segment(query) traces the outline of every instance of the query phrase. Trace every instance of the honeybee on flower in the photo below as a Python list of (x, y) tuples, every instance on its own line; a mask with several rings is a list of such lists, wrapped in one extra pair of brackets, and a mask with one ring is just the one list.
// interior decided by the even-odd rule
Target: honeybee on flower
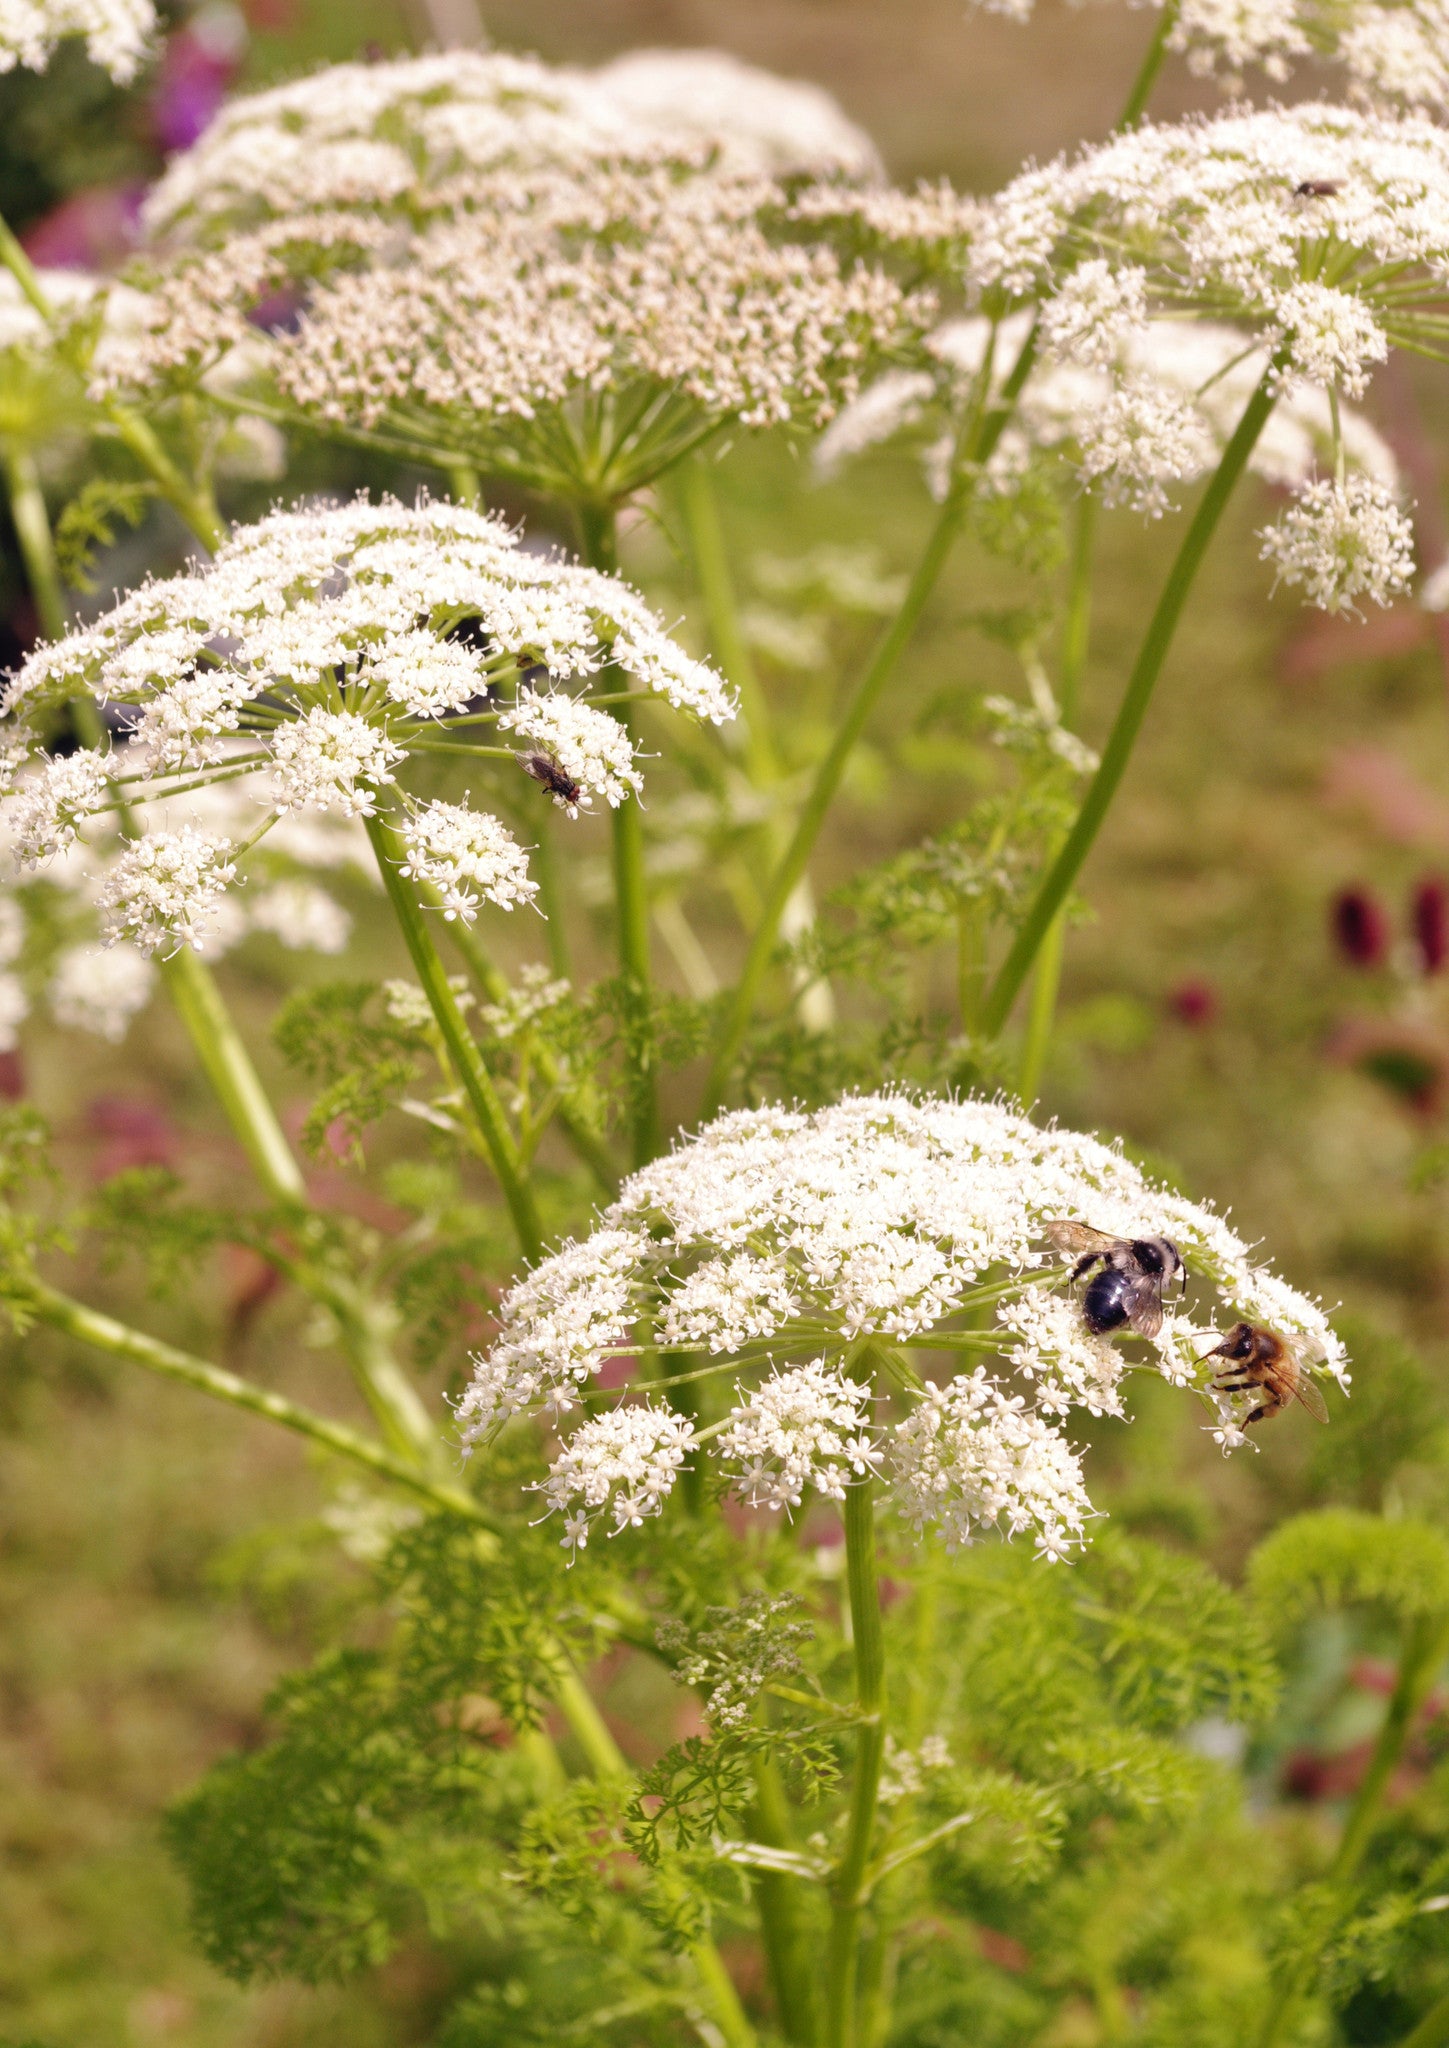
[[(1344, 1377), (1344, 1350), (1318, 1306), (1251, 1261), (1247, 1248), (1213, 1212), (1152, 1186), (1118, 1151), (1069, 1131), (1043, 1130), (995, 1102), (852, 1096), (813, 1115), (774, 1107), (728, 1114), (630, 1180), (590, 1236), (545, 1258), (502, 1302), (498, 1340), (482, 1357), (457, 1410), (465, 1447), (483, 1444), (514, 1414), (553, 1416), (565, 1446), (541, 1486), (548, 1508), (566, 1514), (564, 1543), (576, 1548), (605, 1514), (620, 1528), (659, 1512), (685, 1462), (708, 1465), (721, 1488), (765, 1508), (795, 1508), (809, 1488), (830, 1499), (877, 1472), (905, 1519), (961, 1544), (990, 1525), (1033, 1534), (1044, 1556), (1060, 1557), (1081, 1541), (1092, 1510), (1080, 1458), (1059, 1425), (1073, 1407), (1121, 1417), (1128, 1360), (1067, 1294), (1035, 1273), (1062, 1212), (1093, 1215), (1123, 1242), (1166, 1243), (1220, 1294), (1229, 1316), (1291, 1332), (1305, 1371)], [(1238, 1389), (1215, 1388), (1199, 1331), (1178, 1315), (1137, 1318), (1157, 1370), (1173, 1385), (1195, 1388), (1216, 1418), (1233, 1415)], [(641, 1406), (631, 1393), (600, 1413), (594, 1383), (608, 1358), (643, 1347), (667, 1353), (670, 1379)], [(923, 1377), (919, 1362), (932, 1353), (963, 1368), (942, 1384)], [(960, 1319), (983, 1306), (995, 1310), (994, 1332)], [(592, 1413), (569, 1429), (587, 1390)]]

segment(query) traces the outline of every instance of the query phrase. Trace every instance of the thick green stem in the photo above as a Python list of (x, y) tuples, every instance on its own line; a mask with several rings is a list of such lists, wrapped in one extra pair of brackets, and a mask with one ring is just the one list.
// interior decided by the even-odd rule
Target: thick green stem
[(1165, 0), (1141, 66), (1133, 82), (1117, 124), (1119, 130), (1135, 127), (1145, 112), (1152, 91), (1168, 50), (1169, 40), (1177, 22), (1180, 0)]
[(1059, 717), (1063, 725), (1071, 726), (1076, 720), (1090, 636), (1092, 575), (1098, 508), (1096, 497), (1084, 491), (1078, 507), (1061, 640), (1058, 698)]
[(1033, 901), (986, 1001), (983, 1023), (988, 1036), (1000, 1033), (1048, 932), (1063, 905), (1093, 845), (1123, 777), (1192, 584), (1233, 489), (1272, 410), (1281, 363), (1276, 356), (1246, 408), (1191, 521), (1150, 622), (1099, 765), (1069, 836)]
[(822, 2048), (855, 2048), (855, 1998), (866, 1875), (875, 1827), (884, 1747), (884, 1657), (875, 1544), (875, 1484), (867, 1479), (847, 1488), (845, 1520), (848, 1593), (854, 1645), (858, 1723), (857, 1749), (845, 1846), (831, 1885), (831, 1921), (827, 1959), (826, 2014)]
[(1416, 1619), (1407, 1630), (1396, 1683), (1368, 1768), (1358, 1787), (1328, 1876), (1331, 1883), (1346, 1884), (1355, 1877), (1379, 1815), (1385, 1794), (1419, 1712), (1449, 1651), (1449, 1618), (1432, 1617)]
[(522, 1170), (514, 1141), (493, 1081), (465, 1021), (415, 891), (401, 871), (408, 858), (406, 844), (389, 818), (379, 812), (365, 821), (380, 874), (418, 976), (468, 1102), (526, 1258), (533, 1263), (543, 1254), (542, 1229), (531, 1188)]
[(27, 1300), (39, 1320), (92, 1347), (143, 1366), (147, 1370), (288, 1429), (406, 1489), (432, 1505), (486, 1526), (489, 1518), (467, 1492), (459, 1486), (426, 1475), (411, 1458), (399, 1456), (343, 1424), (333, 1422), (281, 1396), (126, 1325), (36, 1281), (28, 1291)]
[[(796, 2048), (810, 2048), (815, 2039), (813, 1964), (807, 1949), (807, 1934), (800, 1908), (800, 1881), (781, 1872), (756, 1870), (751, 1875), (769, 1974), (783, 2037)], [(787, 1849), (792, 1846), (788, 1804), (778, 1770), (771, 1760), (763, 1759), (755, 1767), (756, 1797), (749, 1815), (752, 1839), (774, 1848)]]
[[(1368, 1767), (1356, 1791), (1333, 1861), (1326, 1875), (1326, 1883), (1344, 1894), (1352, 1884), (1380, 1814), (1384, 1797), (1413, 1726), (1449, 1650), (1449, 1618), (1436, 1616), (1416, 1618), (1406, 1631), (1396, 1682)], [(1277, 2048), (1301, 1998), (1311, 1989), (1317, 1960), (1312, 1954), (1297, 1963), (1277, 1989), (1259, 2039), (1259, 2048)]]
[(1016, 1093), (1028, 1111), (1036, 1099), (1051, 1040), (1061, 973), (1065, 936), (1065, 916), (1059, 912), (1050, 925), (1039, 952), (1029, 1006), (1027, 1026)]
[(985, 411), (961, 453), (957, 471), (902, 602), (844, 710), (834, 741), (819, 766), (790, 842), (773, 875), (739, 981), (721, 1027), (706, 1082), (701, 1114), (711, 1116), (721, 1105), (733, 1061), (743, 1039), (774, 951), (785, 907), (802, 876), (858, 738), (912, 636), (964, 522), (973, 493), (975, 476), (992, 455), (1036, 358), (1037, 336), (1032, 328), (1002, 388), (997, 404)]
[(41, 628), (47, 640), (63, 638), (68, 622), (49, 521), (36, 464), (30, 452), (7, 445), (4, 462), (11, 514)]
[[(645, 865), (642, 808), (633, 795), (611, 811), (618, 962), (624, 990), (632, 1161), (642, 1166), (659, 1151), (661, 1140), (656, 1067), (652, 1045), (650, 920)], [(606, 574), (617, 573), (617, 520), (613, 506), (585, 504), (577, 508), (583, 556), (590, 566)], [(627, 732), (632, 728), (628, 703), (610, 707)]]
[(205, 1072), (264, 1189), (277, 1204), (301, 1209), (308, 1203), (303, 1176), (232, 1019), (210, 973), (192, 947), (182, 946), (161, 964), (166, 986)]

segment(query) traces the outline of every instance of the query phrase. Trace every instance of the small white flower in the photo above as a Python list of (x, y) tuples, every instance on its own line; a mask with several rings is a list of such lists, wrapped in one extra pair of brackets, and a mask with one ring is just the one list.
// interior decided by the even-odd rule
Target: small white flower
[(480, 902), (488, 901), (506, 910), (534, 898), (538, 886), (528, 878), (526, 855), (501, 822), (491, 814), (436, 800), (412, 811), (401, 830), (409, 856), (401, 871), (405, 876), (435, 888), (440, 894), (445, 919), (474, 923)]
[(397, 635), (368, 665), (368, 673), (384, 683), (391, 699), (418, 717), (438, 717), (449, 711), (461, 711), (486, 688), (486, 677), (482, 674), (476, 657), (464, 646), (418, 629)]
[(1140, 340), (1146, 328), (1146, 273), (1139, 266), (1092, 258), (1077, 267), (1041, 311), (1042, 346), (1048, 356), (1098, 369), (1114, 368), (1128, 342)]
[(1019, 1397), (1008, 1396), (980, 1366), (971, 1376), (959, 1376), (946, 1387), (929, 1387), (909, 1416), (896, 1427), (892, 1448), (894, 1491), (902, 1513), (915, 1527), (936, 1526), (950, 1550), (970, 1543), (979, 1529), (999, 1524), (1011, 1535), (1033, 1528), (1040, 1554), (1055, 1560), (1080, 1543), (1086, 1518), (1092, 1513), (1079, 1460), (1072, 1448)]
[(279, 726), (272, 741), (273, 765), (270, 798), (278, 810), (337, 810), (345, 816), (371, 816), (376, 809), (376, 789), (393, 782), (392, 768), (406, 753), (384, 731), (354, 713), (312, 707), (298, 721)]
[(1276, 305), (1277, 316), (1290, 348), (1292, 371), (1319, 384), (1335, 385), (1350, 397), (1361, 397), (1367, 385), (1371, 366), (1387, 359), (1389, 343), (1384, 329), (1364, 302), (1350, 293), (1315, 283), (1299, 283), (1283, 294)]
[(137, 72), (157, 24), (153, 0), (0, 0), (0, 75), (19, 65), (35, 71), (46, 71), (61, 40), (83, 36), (89, 56), (119, 84), (128, 83)]
[(14, 857), (31, 868), (74, 845), (84, 821), (107, 807), (112, 766), (109, 756), (96, 751), (78, 750), (70, 755), (48, 758), (17, 778), (13, 797), (6, 807)]
[(156, 982), (156, 967), (142, 950), (124, 940), (105, 947), (79, 945), (63, 951), (56, 960), (48, 992), (49, 1007), (57, 1023), (66, 1028), (85, 1031), (114, 1043), (122, 1041), (133, 1019), (149, 1000)]
[(881, 1455), (869, 1431), (870, 1387), (850, 1380), (823, 1359), (773, 1374), (731, 1414), (717, 1449), (734, 1475), (736, 1490), (748, 1504), (776, 1509), (799, 1507), (807, 1485), (829, 1499), (842, 1500), (849, 1481), (869, 1477), (877, 1469)]
[(540, 1487), (550, 1513), (579, 1504), (565, 1521), (562, 1544), (572, 1552), (584, 1546), (591, 1526), (608, 1507), (616, 1533), (659, 1513), (695, 1440), (692, 1421), (665, 1407), (627, 1405), (581, 1423), (560, 1453)]
[(614, 808), (643, 787), (630, 738), (618, 719), (566, 694), (525, 692), (515, 704), (499, 712), (499, 724), (531, 741), (555, 761), (571, 781), (579, 785), (585, 803), (592, 794), (600, 795)]
[(1410, 588), (1414, 570), (1413, 527), (1390, 491), (1366, 476), (1352, 476), (1343, 484), (1327, 479), (1305, 485), (1276, 526), (1261, 533), (1262, 558), (1275, 564), (1279, 581), (1302, 587), (1305, 601), (1327, 611), (1355, 611), (1362, 596), (1383, 607)]
[(227, 860), (231, 843), (214, 839), (188, 824), (176, 830), (153, 832), (130, 844), (105, 874), (98, 896), (108, 942), (129, 938), (147, 955), (163, 948), (169, 953), (186, 943), (200, 950), (216, 917), (224, 891), (235, 878), (235, 866)]

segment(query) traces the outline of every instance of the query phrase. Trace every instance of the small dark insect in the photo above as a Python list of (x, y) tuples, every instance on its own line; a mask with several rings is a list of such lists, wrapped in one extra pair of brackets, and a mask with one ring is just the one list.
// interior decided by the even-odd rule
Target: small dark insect
[(553, 757), (543, 752), (534, 752), (516, 756), (523, 770), (565, 807), (578, 806), (582, 795), (581, 786), (569, 776)]
[(1224, 1362), (1214, 1375), (1213, 1387), (1222, 1392), (1238, 1392), (1251, 1389), (1262, 1394), (1261, 1402), (1245, 1418), (1245, 1426), (1273, 1417), (1295, 1398), (1319, 1421), (1326, 1424), (1330, 1418), (1321, 1392), (1292, 1345), (1269, 1328), (1240, 1321), (1228, 1332), (1222, 1343), (1204, 1357), (1220, 1357)]
[(1329, 179), (1308, 179), (1297, 185), (1294, 190), (1294, 196), (1298, 198), (1325, 198), (1335, 196), (1342, 191), (1341, 181)]
[(1058, 1220), (1045, 1223), (1045, 1233), (1058, 1250), (1078, 1255), (1071, 1281), (1078, 1282), (1096, 1267), (1083, 1295), (1083, 1317), (1092, 1333), (1101, 1335), (1126, 1326), (1146, 1337), (1156, 1336), (1163, 1323), (1163, 1289), (1176, 1277), (1185, 1290), (1185, 1268), (1177, 1246), (1164, 1236), (1125, 1241), (1078, 1222)]

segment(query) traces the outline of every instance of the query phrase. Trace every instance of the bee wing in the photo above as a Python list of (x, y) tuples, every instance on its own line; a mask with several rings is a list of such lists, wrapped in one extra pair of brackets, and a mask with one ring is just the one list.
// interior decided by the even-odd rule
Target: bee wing
[(1141, 1276), (1130, 1283), (1123, 1297), (1128, 1325), (1137, 1333), (1148, 1338), (1156, 1337), (1163, 1324), (1163, 1305), (1159, 1287), (1153, 1276)]
[(1312, 1378), (1306, 1366), (1300, 1364), (1296, 1384), (1292, 1391), (1297, 1399), (1315, 1419), (1324, 1424), (1328, 1423), (1330, 1419), (1326, 1403), (1317, 1382)]
[(1109, 1235), (1077, 1221), (1057, 1219), (1045, 1222), (1042, 1231), (1056, 1249), (1069, 1255), (1078, 1256), (1088, 1253), (1104, 1253), (1121, 1241)]

